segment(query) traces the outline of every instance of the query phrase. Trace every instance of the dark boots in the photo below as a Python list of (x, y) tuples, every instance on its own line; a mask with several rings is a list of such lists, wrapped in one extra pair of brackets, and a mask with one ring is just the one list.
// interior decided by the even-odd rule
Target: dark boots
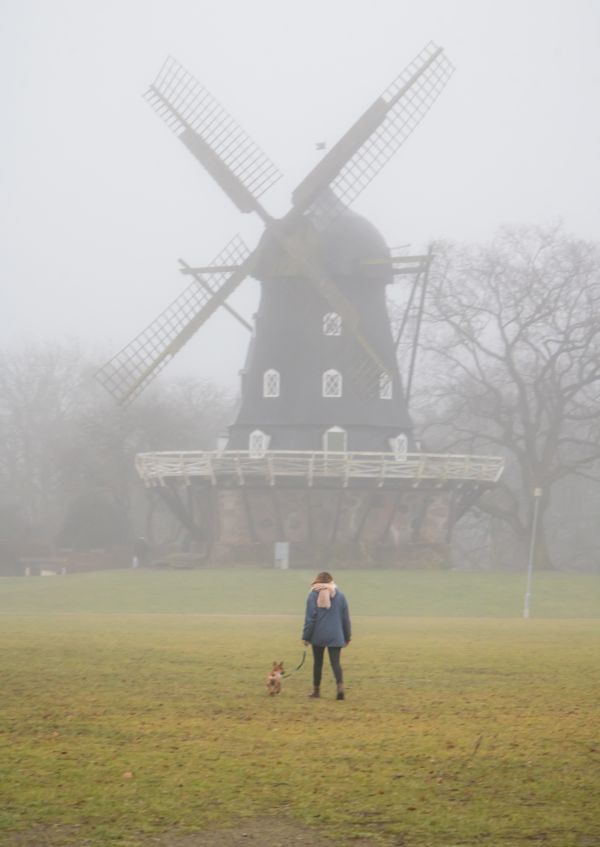
[[(337, 683), (337, 689), (336, 700), (345, 700), (344, 683)], [(308, 695), (310, 699), (315, 699), (320, 698), (320, 687), (314, 687), (312, 693)]]

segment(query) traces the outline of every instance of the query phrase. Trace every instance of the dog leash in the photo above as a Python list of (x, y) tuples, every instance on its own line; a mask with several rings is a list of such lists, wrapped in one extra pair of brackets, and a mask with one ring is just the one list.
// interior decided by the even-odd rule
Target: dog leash
[(302, 667), (304, 663), (306, 658), (307, 652), (308, 651), (304, 650), (302, 656), (302, 658), (299, 664), (296, 668), (289, 672), (282, 675), (282, 679), (286, 678), (290, 676), (294, 673), (298, 671)]

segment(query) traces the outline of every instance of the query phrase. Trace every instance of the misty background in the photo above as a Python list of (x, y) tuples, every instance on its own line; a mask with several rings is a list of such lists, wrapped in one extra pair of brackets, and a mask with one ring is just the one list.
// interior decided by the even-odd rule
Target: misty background
[[(111, 503), (104, 536), (95, 529), (80, 544), (100, 545), (114, 532), (123, 543), (139, 532), (151, 534), (155, 517), (134, 490), (133, 456), (138, 449), (205, 449), (227, 421), (247, 346), (248, 334), (221, 309), (166, 369), (162, 385), (129, 413), (116, 412), (101, 391), (81, 382), (144, 327), (186, 286), (176, 261), (180, 257), (193, 264), (208, 263), (238, 231), (252, 248), (262, 232), (257, 220), (240, 214), (141, 98), (168, 55), (173, 55), (213, 94), (284, 173), (284, 177), (262, 200), (271, 214), (285, 214), (292, 190), (322, 155), (316, 144), (332, 145), (430, 40), (443, 46), (457, 70), (431, 112), (353, 207), (376, 224), (390, 246), (407, 245), (416, 253), (431, 243), (492, 245), (500, 227), (541, 227), (561, 243), (597, 239), (600, 221), (600, 119), (596, 105), (600, 86), (600, 6), (593, 0), (407, 2), (386, 0), (285, 3), (268, 0), (211, 2), (132, 0), (126, 2), (3, 0), (0, 4), (0, 84), (4, 121), (0, 141), (0, 327), (3, 367), (1, 427), (6, 455), (21, 455), (10, 438), (49, 445), (49, 422), (69, 418), (78, 437), (61, 434), (54, 459), (4, 460), (3, 493), (7, 526), (36, 527), (40, 542), (65, 537), (65, 527), (82, 523), (80, 510), (98, 513), (98, 496)], [(595, 568), (600, 541), (592, 529), (598, 509), (594, 486), (578, 493), (561, 491), (559, 501), (578, 504), (571, 524), (586, 546), (579, 563)], [(258, 285), (248, 279), (230, 301), (248, 318), (257, 304)], [(435, 446), (458, 445), (429, 408)], [(598, 417), (594, 397), (590, 402), (590, 427), (577, 438), (593, 445)], [(127, 513), (135, 499), (136, 517), (115, 531), (116, 513)], [(119, 483), (107, 479), (107, 467), (131, 466)], [(475, 561), (489, 541), (482, 542), (480, 522), (476, 543), (467, 544)], [(596, 280), (593, 261), (579, 254), (589, 280)], [(39, 386), (16, 415), (15, 407), (27, 393), (24, 384)], [(568, 565), (571, 537), (567, 534), (560, 560)], [(522, 494), (525, 478), (517, 474), (512, 490)], [(209, 396), (213, 412), (199, 421)], [(428, 388), (427, 373), (421, 372), (421, 392)], [(61, 388), (50, 401), (50, 384)], [(525, 506), (524, 533), (531, 518)], [(501, 532), (495, 547), (507, 546)], [(391, 299), (404, 297), (398, 285)], [(427, 396), (419, 404), (427, 416)], [(194, 398), (184, 386), (196, 385)]]
[[(110, 355), (126, 343), (176, 296), (186, 283), (177, 268), (179, 256), (196, 265), (210, 261), (237, 231), (253, 247), (262, 229), (254, 217), (241, 215), (141, 98), (168, 54), (174, 56), (223, 104), (285, 174), (264, 200), (269, 212), (284, 214), (291, 191), (320, 157), (316, 142), (334, 143), (430, 39), (443, 46), (457, 70), (432, 111), (354, 207), (377, 225), (390, 245), (410, 244), (416, 252), (433, 239), (480, 241), (490, 239), (501, 224), (562, 222), (577, 236), (595, 238), (600, 226), (600, 116), (596, 106), (600, 82), (599, 32), (600, 8), (594, 0), (535, 0), (426, 2), (333, 0), (296, 3), (232, 0), (186, 2), (67, 0), (4, 0), (0, 4), (0, 86), (5, 130), (0, 137), (1, 218), (0, 275), (2, 286), (0, 329), (5, 342), (74, 337)], [(246, 334), (227, 313), (217, 313), (170, 367), (236, 388), (247, 340)], [(251, 315), (256, 301), (256, 287), (249, 281), (235, 294), (234, 305)]]

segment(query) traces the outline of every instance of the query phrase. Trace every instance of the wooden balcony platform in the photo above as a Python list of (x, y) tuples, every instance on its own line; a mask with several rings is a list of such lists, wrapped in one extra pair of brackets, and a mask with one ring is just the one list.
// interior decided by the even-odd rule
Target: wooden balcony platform
[(455, 487), (469, 482), (488, 487), (499, 480), (504, 468), (504, 459), (492, 456), (421, 453), (409, 453), (399, 456), (391, 452), (356, 452), (334, 453), (302, 451), (267, 451), (258, 457), (247, 451), (224, 451), (153, 452), (137, 454), (136, 469), (146, 486), (163, 486), (175, 482), (191, 484), (197, 480), (213, 486), (251, 485), (256, 486), (301, 485), (311, 487), (324, 484), (346, 487), (364, 486), (375, 487)]

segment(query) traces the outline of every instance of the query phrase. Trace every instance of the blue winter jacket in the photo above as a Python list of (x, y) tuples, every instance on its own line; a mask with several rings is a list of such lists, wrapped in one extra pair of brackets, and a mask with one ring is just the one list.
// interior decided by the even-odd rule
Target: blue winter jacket
[(351, 640), (351, 625), (348, 605), (344, 594), (338, 589), (335, 595), (331, 600), (331, 607), (327, 609), (318, 607), (317, 602), (318, 591), (311, 591), (307, 599), (305, 621), (301, 640), (307, 641), (316, 646), (342, 647)]

